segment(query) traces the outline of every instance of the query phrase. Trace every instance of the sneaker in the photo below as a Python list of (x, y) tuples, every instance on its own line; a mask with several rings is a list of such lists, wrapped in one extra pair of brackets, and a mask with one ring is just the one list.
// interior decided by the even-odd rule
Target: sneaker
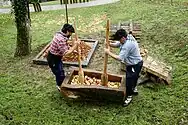
[(57, 88), (60, 93), (61, 88), (60, 90), (60, 86), (56, 85)]
[(138, 95), (138, 91), (136, 86), (133, 90), (133, 95)]
[(125, 100), (123, 104), (123, 106), (128, 106), (132, 100), (132, 96), (128, 96)]

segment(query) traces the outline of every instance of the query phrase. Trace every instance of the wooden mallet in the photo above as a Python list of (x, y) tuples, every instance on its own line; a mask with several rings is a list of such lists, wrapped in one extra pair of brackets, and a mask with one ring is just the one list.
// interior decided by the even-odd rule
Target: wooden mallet
[[(108, 58), (108, 54), (105, 53), (104, 58), (104, 70), (102, 75), (101, 76), (101, 81), (103, 86), (107, 86), (108, 82), (107, 66)], [(108, 48), (109, 48), (109, 27), (110, 23), (108, 19), (107, 21), (106, 30), (106, 42), (105, 47)]]
[[(79, 79), (79, 83), (84, 84), (84, 73), (82, 68), (81, 59), (81, 51), (80, 44), (79, 44), (77, 49), (78, 53), (78, 58), (79, 70), (78, 74), (79, 76), (78, 81)], [(76, 21), (74, 21), (75, 35), (75, 39), (77, 42), (78, 38), (78, 37), (76, 25)]]

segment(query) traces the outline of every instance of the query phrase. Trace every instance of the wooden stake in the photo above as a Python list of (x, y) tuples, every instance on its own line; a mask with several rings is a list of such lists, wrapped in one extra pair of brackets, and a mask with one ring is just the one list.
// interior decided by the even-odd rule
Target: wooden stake
[[(77, 49), (78, 53), (78, 57), (79, 71), (78, 73), (79, 77), (79, 81), (82, 85), (84, 82), (84, 73), (82, 68), (81, 59), (81, 53), (80, 44), (79, 44)], [(78, 38), (78, 37), (76, 25), (76, 20), (74, 21), (75, 35), (75, 39), (77, 42)]]
[(134, 21), (130, 20), (130, 23), (129, 26), (130, 24), (129, 28), (130, 26), (129, 32), (132, 32), (133, 34), (133, 22)]
[[(107, 66), (108, 58), (108, 54), (105, 53), (104, 58), (104, 69), (103, 73), (101, 77), (101, 81), (103, 86), (107, 86), (108, 82)], [(109, 28), (110, 24), (109, 20), (107, 20), (106, 31), (106, 43), (105, 47), (108, 48), (109, 48)]]
[(66, 0), (65, 3), (66, 16), (66, 21), (68, 25), (68, 12), (67, 8), (68, 0)]

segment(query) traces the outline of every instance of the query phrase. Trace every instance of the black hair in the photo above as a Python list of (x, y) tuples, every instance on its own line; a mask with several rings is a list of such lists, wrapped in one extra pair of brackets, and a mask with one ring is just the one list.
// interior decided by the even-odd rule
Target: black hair
[(118, 30), (117, 31), (113, 36), (112, 34), (111, 39), (113, 40), (119, 40), (123, 37), (127, 37), (127, 33), (124, 29), (120, 29)]
[(72, 33), (75, 33), (75, 31), (72, 25), (68, 24), (64, 24), (63, 28), (60, 30), (64, 33), (68, 33), (66, 32), (68, 31)]

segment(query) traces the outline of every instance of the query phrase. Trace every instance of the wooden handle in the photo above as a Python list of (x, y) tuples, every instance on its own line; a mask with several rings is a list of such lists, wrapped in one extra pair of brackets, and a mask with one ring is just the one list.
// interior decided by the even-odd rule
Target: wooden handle
[[(78, 59), (79, 69), (81, 70), (82, 69), (81, 62), (81, 53), (80, 46), (79, 44), (77, 48), (78, 54)], [(78, 36), (76, 24), (76, 18), (74, 22), (75, 34), (75, 40), (77, 41), (78, 40)]]
[[(109, 40), (109, 27), (110, 23), (108, 19), (107, 21), (106, 30), (106, 48), (109, 48), (109, 43), (110, 45)], [(104, 59), (104, 74), (107, 74), (107, 66), (108, 58), (108, 54), (105, 54)]]
[[(78, 73), (79, 77), (79, 82), (82, 84), (84, 84), (84, 73), (82, 69), (81, 60), (81, 53), (80, 44), (78, 44), (78, 48), (77, 49), (78, 53), (78, 57), (79, 71)], [(75, 39), (77, 42), (78, 38), (78, 37), (76, 25), (76, 20), (74, 21), (75, 33)]]
[(76, 23), (76, 19), (74, 22), (75, 35), (75, 39), (77, 42), (78, 38), (77, 30)]

